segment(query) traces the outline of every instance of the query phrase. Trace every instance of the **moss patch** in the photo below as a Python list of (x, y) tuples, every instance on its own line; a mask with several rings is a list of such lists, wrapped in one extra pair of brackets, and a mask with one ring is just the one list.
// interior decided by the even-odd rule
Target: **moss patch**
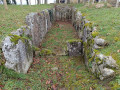
[(85, 23), (84, 27), (85, 26), (91, 28), (92, 28), (93, 25), (91, 21), (90, 23)]
[(92, 31), (92, 37), (94, 38), (99, 35), (99, 32), (94, 31), (93, 33)]
[(72, 40), (67, 40), (67, 42), (71, 44), (71, 43), (78, 42), (82, 42), (82, 40), (78, 39), (70, 39)]
[(25, 40), (29, 39), (28, 38), (16, 35), (10, 34), (8, 35), (12, 38), (10, 38), (11, 42), (13, 42), (15, 45), (19, 43), (17, 42), (20, 40), (22, 40), (23, 43), (25, 43)]
[(43, 49), (45, 50), (41, 50), (40, 55), (52, 55), (54, 53), (52, 51), (48, 49)]

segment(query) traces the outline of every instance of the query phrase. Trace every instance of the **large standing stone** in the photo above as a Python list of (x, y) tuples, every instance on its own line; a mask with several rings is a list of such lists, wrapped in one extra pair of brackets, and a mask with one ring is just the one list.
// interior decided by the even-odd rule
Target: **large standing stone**
[[(15, 32), (11, 32), (15, 34), (10, 35), (12, 36), (7, 36), (3, 42), (2, 50), (4, 54), (4, 56), (6, 60), (5, 66), (10, 69), (12, 69), (16, 71), (16, 72), (23, 73), (27, 73), (28, 70), (33, 60), (33, 55), (32, 46), (32, 42), (28, 39), (26, 37), (26, 39), (21, 36), (22, 35), (24, 31), (21, 29), (19, 29)], [(16, 41), (13, 41), (14, 40)]]
[(49, 14), (48, 10), (43, 10), (42, 12), (38, 13), (31, 13), (27, 16), (26, 17), (26, 22), (28, 26), (29, 26), (31, 30), (32, 38), (33, 45), (37, 46), (38, 48), (40, 45), (40, 44), (42, 41), (47, 32), (51, 27), (51, 23)]

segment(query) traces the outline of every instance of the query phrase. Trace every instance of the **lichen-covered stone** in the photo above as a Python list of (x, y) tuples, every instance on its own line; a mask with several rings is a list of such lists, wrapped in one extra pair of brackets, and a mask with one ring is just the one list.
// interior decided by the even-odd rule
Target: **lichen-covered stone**
[(113, 77), (115, 73), (112, 69), (105, 68), (101, 71), (101, 75), (99, 76), (100, 80), (101, 80), (107, 79)]
[(71, 20), (72, 16), (72, 7), (71, 7), (67, 5), (59, 5), (55, 6), (55, 14), (56, 20), (67, 21)]
[[(11, 36), (8, 36), (4, 39), (2, 49), (4, 56), (6, 60), (5, 66), (10, 69), (12, 69), (16, 71), (16, 72), (23, 73), (27, 73), (28, 70), (33, 60), (33, 55), (32, 46), (32, 42), (28, 39), (24, 39), (24, 42), (22, 39), (24, 38), (22, 37), (21, 36), (23, 34), (23, 30), (21, 29), (19, 29), (15, 32), (11, 32), (15, 34), (12, 35), (18, 34), (15, 36), (21, 37), (16, 39), (13, 36), (11, 41)], [(20, 36), (18, 36), (19, 34)]]
[(67, 47), (68, 55), (71, 56), (80, 56), (82, 52), (82, 42), (79, 40), (70, 40), (68, 41), (67, 42)]
[(100, 46), (104, 46), (106, 42), (105, 41), (104, 39), (96, 37), (94, 40), (96, 45)]
[(40, 44), (45, 36), (47, 32), (51, 27), (51, 23), (49, 13), (47, 9), (45, 10), (41, 11), (43, 12), (37, 13), (31, 13), (27, 16), (26, 17), (26, 22), (29, 27), (30, 27), (32, 38), (33, 45), (35, 45), (37, 47), (41, 46), (40, 45)]
[(112, 68), (118, 68), (118, 65), (117, 65), (115, 60), (110, 56), (104, 56), (103, 54), (99, 54), (95, 56), (95, 59), (96, 60), (92, 61), (92, 69), (91, 69), (94, 74), (99, 78), (101, 79), (99, 80), (103, 80), (109, 78), (114, 77), (115, 72), (114, 71)]

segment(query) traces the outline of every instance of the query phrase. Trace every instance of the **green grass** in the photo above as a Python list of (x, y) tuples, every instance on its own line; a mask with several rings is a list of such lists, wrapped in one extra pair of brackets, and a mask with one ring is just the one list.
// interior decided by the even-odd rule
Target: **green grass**
[(16, 30), (21, 27), (21, 26), (26, 25), (25, 22), (25, 18), (27, 15), (28, 14), (32, 12), (39, 12), (44, 9), (50, 8), (53, 6), (51, 5), (37, 5), (29, 6), (25, 5), (21, 6), (15, 5), (9, 5), (8, 8), (10, 8), (6, 11), (3, 6), (4, 5), (0, 5), (0, 44), (1, 42), (4, 38), (6, 35), (10, 34), (11, 31)]
[[(2, 74), (0, 74), (0, 86), (4, 89), (10, 90), (17, 89), (24, 89), (41, 90), (45, 90), (51, 87), (52, 86), (56, 86), (59, 88), (64, 88), (76, 90), (88, 90), (91, 88), (90, 87), (96, 90), (104, 90), (109, 89), (114, 90), (118, 89), (119, 90), (120, 84), (120, 71), (118, 70), (117, 69), (117, 74), (115, 78), (111, 81), (101, 81), (98, 79), (92, 74), (87, 71), (86, 70), (84, 65), (81, 58), (81, 60), (80, 61), (80, 57), (57, 56), (44, 56), (40, 57), (35, 57), (32, 65), (28, 73), (29, 74), (18, 74), (11, 70), (9, 70), (3, 67), (4, 69)], [(111, 56), (115, 59), (120, 66), (120, 53), (117, 53), (117, 50), (120, 49), (120, 37), (119, 39), (120, 33), (120, 19), (119, 14), (120, 8), (109, 8), (103, 7), (105, 8), (96, 9), (93, 7), (87, 8), (89, 7), (85, 7), (81, 4), (78, 4), (74, 6), (80, 10), (80, 11), (86, 15), (86, 18), (94, 23), (94, 26), (96, 26), (99, 32), (100, 37), (101, 37), (108, 41), (109, 42), (109, 46), (104, 48), (98, 51), (106, 55), (113, 55)], [(28, 13), (33, 12), (38, 12), (42, 10), (43, 9), (52, 7), (52, 5), (29, 6), (22, 6), (24, 7), (18, 6), (13, 6), (15, 5), (8, 6), (10, 10), (6, 11), (4, 10), (3, 6), (0, 5), (0, 41), (8, 34), (12, 31), (17, 29), (23, 25), (25, 25), (25, 17)], [(71, 27), (72, 26), (66, 23), (61, 26), (57, 25), (56, 25), (49, 31), (47, 35), (42, 44), (42, 48), (45, 49), (49, 49), (54, 52), (57, 52), (58, 54), (63, 52), (65, 47), (66, 47), (66, 41), (72, 39), (77, 39), (75, 32)], [(54, 71), (50, 69), (55, 67), (58, 67), (58, 70)], [(0, 54), (0, 60), (2, 56)], [(47, 82), (51, 81), (51, 83)], [(118, 37), (117, 39), (115, 38)]]
[[(105, 90), (107, 85), (110, 88), (112, 88), (112, 86), (115, 81), (110, 83), (110, 85), (105, 81), (100, 81), (92, 74), (87, 71), (85, 67), (83, 62), (82, 57), (78, 57), (60, 56), (44, 56), (38, 57), (38, 56), (34, 58), (34, 61), (31, 67), (26, 75), (22, 74), (18, 74), (14, 72), (11, 73), (11, 71), (6, 74), (5, 72), (2, 74), (4, 77), (0, 79), (2, 83), (1, 84), (3, 85), (3, 89), (7, 89), (11, 90), (16, 89), (30, 89), (35, 90), (37, 89), (42, 90), (46, 90), (53, 87), (56, 87), (60, 89), (66, 88), (68, 90), (70, 89), (75, 90), (88, 90), (91, 88), (95, 89), (96, 90)], [(51, 28), (47, 34), (42, 44), (42, 48), (45, 49), (49, 49), (54, 52), (59, 53), (63, 53), (64, 49), (65, 46), (66, 48), (66, 41), (72, 39), (77, 39), (76, 34), (74, 29), (70, 24), (66, 23), (60, 23), (58, 24), (63, 26), (62, 28), (56, 25)], [(59, 68), (57, 70), (53, 70), (51, 69), (55, 67)], [(8, 71), (8, 69), (6, 69), (4, 70)], [(116, 78), (119, 79), (119, 77)]]

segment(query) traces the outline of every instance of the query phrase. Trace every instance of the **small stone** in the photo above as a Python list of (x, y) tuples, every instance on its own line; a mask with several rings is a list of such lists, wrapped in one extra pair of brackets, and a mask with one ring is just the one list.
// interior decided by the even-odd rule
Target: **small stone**
[(105, 44), (105, 40), (101, 38), (96, 37), (94, 40), (96, 45), (100, 46), (104, 46)]
[(118, 53), (120, 53), (120, 50), (117, 50)]
[(112, 68), (118, 68), (118, 65), (117, 65), (115, 60), (110, 56), (108, 56), (107, 58), (106, 56), (105, 63), (106, 65)]
[(96, 4), (96, 8), (100, 8), (104, 7), (104, 4)]
[(112, 69), (104, 68), (101, 73), (103, 74), (99, 76), (101, 81), (102, 80), (103, 80), (107, 78), (113, 77), (115, 73), (114, 72)]
[(58, 67), (54, 67), (50, 69), (54, 70), (52, 71), (58, 70)]

